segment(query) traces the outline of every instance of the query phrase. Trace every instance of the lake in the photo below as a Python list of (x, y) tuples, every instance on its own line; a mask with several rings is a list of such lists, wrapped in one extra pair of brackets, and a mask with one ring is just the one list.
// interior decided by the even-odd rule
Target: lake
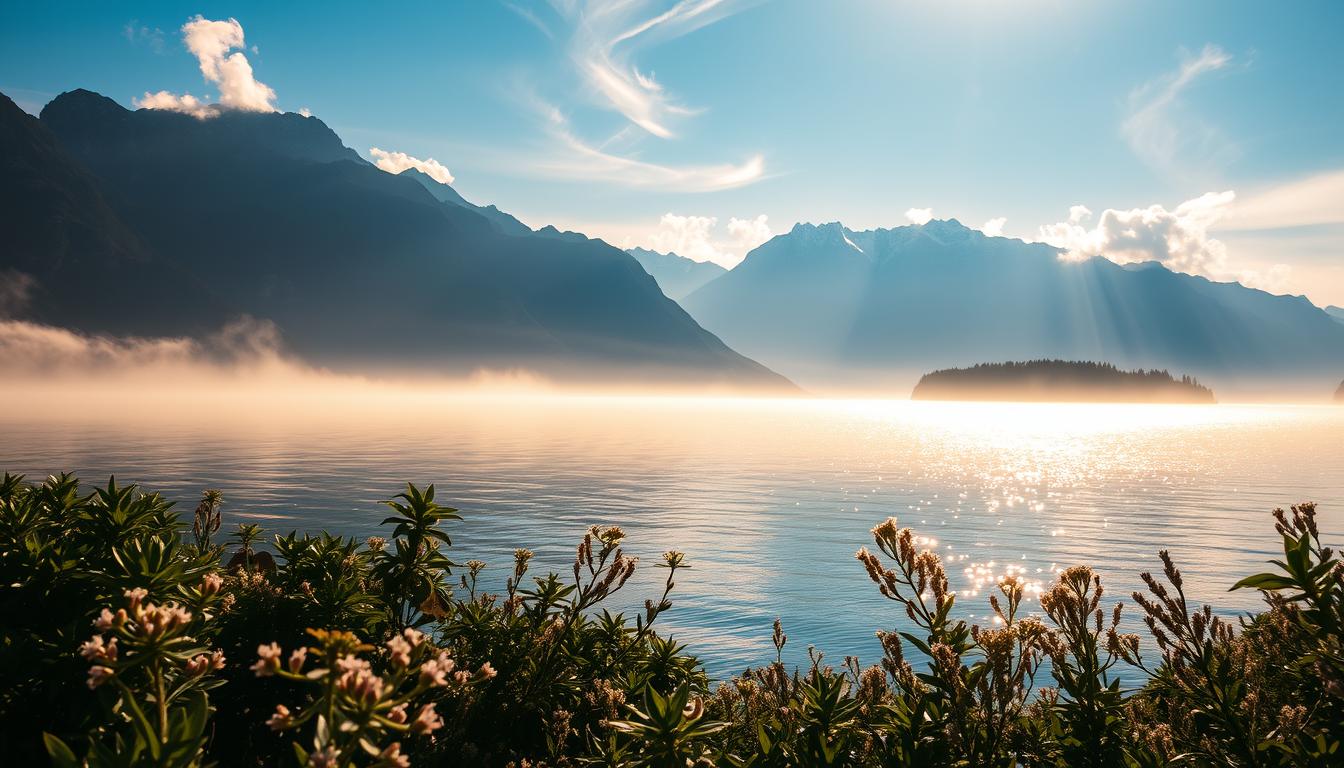
[[(380, 502), (398, 492), (404, 480), (438, 484), (438, 500), (460, 508), (466, 520), (451, 525), (453, 560), (485, 560), (484, 584), (501, 590), (516, 546), (537, 552), (536, 569), (567, 572), (577, 542), (589, 524), (620, 524), (628, 532), (627, 549), (645, 561), (617, 603), (627, 609), (657, 596), (659, 555), (670, 548), (685, 551), (693, 567), (680, 578), (661, 628), (691, 645), (717, 677), (773, 659), (770, 625), (779, 616), (789, 637), (786, 660), (801, 664), (811, 643), (838, 664), (846, 654), (877, 661), (875, 631), (901, 625), (902, 612), (878, 595), (854, 557), (871, 527), (890, 515), (934, 541), (948, 568), (962, 614), (986, 623), (989, 579), (1011, 567), (1044, 584), (1056, 569), (1087, 562), (1101, 571), (1109, 602), (1140, 587), (1139, 572), (1160, 569), (1155, 552), (1168, 547), (1185, 574), (1188, 594), (1231, 615), (1257, 606), (1256, 594), (1226, 591), (1240, 577), (1258, 570), (1277, 547), (1269, 510), (1303, 500), (1317, 500), (1329, 543), (1344, 541), (1344, 407), (1277, 405), (1172, 406), (920, 403), (904, 401), (538, 397), (306, 398), (300, 394), (268, 404), (141, 401), (138, 408), (53, 416), (44, 408), (0, 411), (0, 468), (37, 478), (67, 468), (90, 482), (105, 482), (108, 474), (161, 491), (189, 512), (204, 487), (223, 489), (226, 530), (243, 521), (258, 522), (271, 532), (324, 529), (362, 538), (379, 533)], [(1138, 611), (1129, 605), (1127, 624), (1137, 629)]]

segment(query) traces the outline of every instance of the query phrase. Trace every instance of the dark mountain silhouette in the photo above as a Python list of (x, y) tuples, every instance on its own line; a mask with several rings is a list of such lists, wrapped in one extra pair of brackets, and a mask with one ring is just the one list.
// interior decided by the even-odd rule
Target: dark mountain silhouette
[(656, 281), (667, 296), (675, 300), (680, 300), (694, 291), (728, 271), (719, 265), (711, 262), (699, 262), (671, 253), (662, 253), (641, 248), (626, 249)]
[[(148, 334), (174, 322), (182, 322), (181, 333), (205, 330), (208, 326), (191, 322), (191, 316), (220, 311), (201, 283), (169, 261), (157, 258), (134, 231), (123, 222), (105, 198), (98, 180), (64, 150), (46, 127), (0, 93), (0, 249), (0, 317), (15, 316), (87, 330), (99, 330), (122, 334)], [(102, 308), (124, 302), (135, 302), (135, 311), (106, 311)]]
[(0, 119), (4, 134), (4, 199), (29, 202), (2, 215), (7, 240), (24, 246), (6, 249), (0, 268), (30, 276), (43, 297), (80, 297), (34, 310), (40, 320), (90, 331), (123, 331), (132, 316), (137, 334), (172, 335), (218, 326), (241, 313), (275, 321), (294, 352), (333, 367), (385, 366), (463, 371), (478, 367), (523, 367), (554, 375), (593, 378), (633, 375), (661, 380), (788, 386), (781, 378), (731, 350), (664, 296), (631, 256), (600, 241), (533, 234), (506, 214), (473, 206), (444, 185), (436, 190), (410, 174), (389, 175), (362, 160), (316, 117), (227, 111), (207, 120), (165, 111), (130, 111), (95, 93), (74, 90), (50, 102), (37, 122), (6, 101)]
[(924, 225), (856, 232), (837, 224), (798, 226), (755, 249), (733, 270), (689, 295), (682, 303), (694, 317), (733, 347), (793, 377), (820, 380), (890, 379), (898, 372), (970, 365), (989, 358), (1104, 360), (1126, 368), (1176, 368), (1205, 378), (1229, 380), (1258, 376), (1336, 378), (1344, 368), (1344, 328), (1303, 297), (1281, 296), (1174, 272), (1154, 263), (1122, 266), (1100, 257), (1078, 262), (1060, 260), (1055, 247), (984, 235), (955, 221), (932, 221)]
[(945, 369), (925, 374), (916, 385), (911, 396), (914, 400), (978, 400), (1214, 403), (1213, 392), (1188, 375), (1177, 379), (1164, 370), (1123, 371), (1110, 364), (1056, 360), (1037, 360), (1025, 362), (986, 363), (967, 368)]

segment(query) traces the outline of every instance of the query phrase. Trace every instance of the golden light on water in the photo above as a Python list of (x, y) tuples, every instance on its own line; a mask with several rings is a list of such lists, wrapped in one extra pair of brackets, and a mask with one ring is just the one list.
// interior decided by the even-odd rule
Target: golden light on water
[[(477, 392), (367, 383), (358, 387), (180, 391), (172, 399), (134, 387), (16, 393), (0, 416), (0, 466), (34, 476), (70, 468), (92, 478), (113, 473), (187, 500), (206, 487), (224, 488), (233, 515), (276, 531), (322, 529), (362, 537), (376, 533), (377, 505), (408, 480), (433, 483), (467, 518), (454, 538), (455, 551), (490, 564), (482, 577), (503, 579), (516, 546), (535, 550), (538, 568), (566, 569), (577, 538), (589, 524), (619, 524), (630, 532), (630, 551), (647, 559), (671, 548), (686, 552), (694, 567), (681, 577), (667, 627), (690, 642), (721, 672), (768, 657), (769, 624), (775, 617), (831, 654), (872, 656), (873, 629), (900, 621), (883, 599), (870, 593), (852, 557), (873, 525), (893, 515), (942, 557), (957, 598), (957, 616), (986, 626), (994, 621), (987, 599), (1005, 577), (1022, 581), (1028, 612), (1039, 610), (1038, 596), (1063, 568), (1096, 565), (1112, 599), (1130, 594), (1160, 547), (1172, 550), (1194, 599), (1236, 610), (1247, 596), (1226, 589), (1273, 554), (1259, 549), (1272, 508), (1308, 498), (1321, 502), (1323, 529), (1344, 530), (1344, 408), (1278, 405), (1160, 405), (914, 402), (899, 400)], [(659, 586), (640, 572), (629, 589), (635, 608)]]

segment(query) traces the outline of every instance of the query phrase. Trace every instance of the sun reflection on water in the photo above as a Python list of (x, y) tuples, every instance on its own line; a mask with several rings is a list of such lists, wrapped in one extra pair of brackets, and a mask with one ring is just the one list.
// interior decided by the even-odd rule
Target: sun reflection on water
[[(1272, 555), (1268, 510), (1307, 498), (1320, 502), (1323, 528), (1344, 533), (1344, 410), (1319, 407), (911, 403), (890, 401), (608, 398), (423, 398), (306, 411), (291, 400), (274, 409), (247, 402), (174, 412), (150, 407), (57, 415), (21, 410), (0, 414), (0, 468), (36, 476), (69, 468), (103, 480), (112, 471), (186, 503), (207, 486), (225, 489), (227, 519), (255, 521), (275, 532), (317, 527), (362, 538), (377, 532), (378, 504), (408, 480), (433, 483), (466, 517), (453, 533), (455, 560), (478, 559), (490, 564), (481, 579), (504, 581), (516, 546), (535, 550), (537, 570), (567, 571), (578, 538), (589, 524), (620, 524), (630, 533), (629, 552), (650, 561), (667, 549), (684, 550), (693, 566), (679, 582), (663, 629), (696, 648), (716, 675), (773, 657), (769, 625), (777, 616), (800, 642), (790, 663), (801, 663), (806, 642), (836, 658), (850, 653), (871, 661), (877, 652), (874, 630), (901, 627), (904, 616), (873, 591), (852, 558), (874, 524), (894, 515), (945, 560), (962, 619), (993, 622), (987, 600), (1003, 577), (1023, 580), (1032, 609), (1059, 569), (1092, 564), (1103, 577), (1109, 601), (1142, 586), (1137, 574), (1156, 565), (1155, 550), (1170, 548), (1194, 597), (1235, 613), (1255, 597), (1225, 590)], [(657, 588), (655, 569), (645, 569), (627, 586), (623, 607), (636, 607)]]

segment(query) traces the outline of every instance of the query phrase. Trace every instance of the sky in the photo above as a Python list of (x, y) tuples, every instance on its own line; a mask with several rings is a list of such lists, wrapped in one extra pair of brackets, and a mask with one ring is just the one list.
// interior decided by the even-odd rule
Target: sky
[(840, 221), (857, 230), (952, 218), (989, 233), (1053, 243), (1069, 258), (1102, 255), (1120, 262), (1158, 260), (1175, 269), (1344, 306), (1344, 47), (1344, 3), (932, 0), (481, 0), (370, 5), (334, 0), (322, 3), (7, 3), (0, 7), (0, 90), (33, 114), (62, 91), (87, 87), (131, 107), (181, 110), (207, 120), (216, 109), (304, 111), (321, 119), (358, 152), (387, 171), (419, 167), (477, 203), (494, 203), (535, 227), (551, 223), (628, 247), (639, 245), (732, 266), (756, 245), (800, 222)]

